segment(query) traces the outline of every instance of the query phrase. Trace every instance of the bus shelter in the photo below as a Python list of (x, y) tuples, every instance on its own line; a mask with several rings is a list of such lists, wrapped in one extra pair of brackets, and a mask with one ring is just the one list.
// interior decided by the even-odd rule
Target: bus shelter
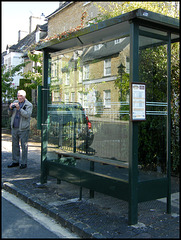
[(90, 197), (94, 197), (94, 191), (106, 194), (128, 202), (128, 224), (136, 224), (138, 220), (138, 203), (167, 197), (167, 212), (171, 214), (171, 186), (170, 135), (171, 119), (170, 113), (171, 49), (171, 43), (179, 42), (179, 20), (142, 9), (138, 9), (133, 11), (71, 33), (65, 37), (41, 43), (35, 49), (43, 52), (43, 83), (38, 90), (38, 125), (42, 132), (41, 153), (41, 183), (46, 183), (48, 176), (57, 178), (57, 183), (64, 181), (80, 186), (80, 199), (84, 187), (90, 189)]

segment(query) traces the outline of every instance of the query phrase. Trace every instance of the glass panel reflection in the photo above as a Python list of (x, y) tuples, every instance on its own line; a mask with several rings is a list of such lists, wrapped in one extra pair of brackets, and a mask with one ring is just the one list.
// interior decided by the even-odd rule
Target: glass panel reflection
[[(154, 41), (150, 38), (148, 38), (148, 43), (153, 42), (153, 45), (146, 48), (140, 50), (139, 55), (140, 62), (139, 63), (139, 75), (140, 81), (146, 83), (146, 122), (139, 122), (139, 163), (142, 167), (142, 172), (147, 172), (149, 178), (153, 178), (158, 177), (165, 176), (166, 172), (166, 156), (167, 122), (167, 45), (154, 46)], [(142, 36), (140, 36), (140, 41), (142, 41)]]
[[(129, 37), (124, 38), (87, 47), (69, 52), (62, 52), (58, 55), (52, 56), (51, 65), (50, 102), (48, 106), (48, 146), (49, 156), (48, 160), (56, 159), (54, 150), (59, 149), (75, 153), (84, 153), (82, 154), (103, 158), (109, 161), (113, 160), (119, 163), (122, 162), (128, 166), (129, 150), (129, 88), (130, 52)], [(72, 160), (72, 165), (89, 169), (89, 164), (83, 161), (78, 160), (74, 164)], [(102, 166), (107, 175), (112, 166), (99, 165), (95, 163), (95, 167), (94, 171)], [(120, 176), (121, 167), (114, 171), (114, 176)], [(127, 180), (128, 176), (126, 171), (125, 177)], [(65, 160), (63, 164), (67, 164)]]

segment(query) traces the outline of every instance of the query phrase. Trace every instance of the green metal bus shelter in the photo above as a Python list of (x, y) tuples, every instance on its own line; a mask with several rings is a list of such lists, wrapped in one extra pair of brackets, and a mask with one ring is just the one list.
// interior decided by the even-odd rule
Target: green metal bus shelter
[(94, 197), (94, 191), (109, 195), (128, 202), (128, 224), (132, 225), (138, 223), (138, 203), (167, 197), (167, 212), (171, 214), (171, 162), (170, 157), (171, 147), (171, 99), (171, 44), (179, 41), (179, 20), (142, 9), (138, 9), (71, 33), (66, 37), (43, 42), (34, 49), (43, 52), (43, 82), (38, 91), (38, 125), (41, 130), (41, 184), (46, 183), (48, 176), (57, 178), (59, 184), (61, 180), (90, 189), (90, 196)]

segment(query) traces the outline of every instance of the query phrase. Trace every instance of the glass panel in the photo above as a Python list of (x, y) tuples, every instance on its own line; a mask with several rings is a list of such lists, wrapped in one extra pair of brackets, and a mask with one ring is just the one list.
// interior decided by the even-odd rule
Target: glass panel
[[(139, 77), (140, 81), (146, 83), (146, 122), (139, 122), (139, 146), (138, 151), (139, 165), (141, 166), (140, 175), (142, 177), (145, 173), (146, 178), (153, 179), (156, 177), (160, 177), (165, 176), (166, 172), (166, 154), (167, 124), (167, 45), (154, 46), (154, 40), (148, 37), (144, 37), (144, 42), (147, 38), (149, 43), (153, 42), (153, 45), (146, 48), (141, 48), (139, 52)], [(142, 36), (140, 36), (140, 42), (142, 42)]]
[(124, 173), (124, 178), (128, 180), (128, 168), (121, 168), (120, 163), (124, 164), (128, 167), (129, 151), (129, 90), (130, 48), (130, 39), (127, 37), (120, 40), (102, 43), (95, 47), (94, 45), (86, 47), (69, 52), (62, 52), (57, 56), (52, 56), (52, 62), (53, 66), (58, 68), (53, 70), (53, 76), (51, 76), (50, 91), (51, 102), (48, 106), (48, 160), (55, 160), (65, 164), (90, 170), (90, 162), (81, 160), (65, 159), (60, 160), (55, 153), (55, 149), (65, 150), (71, 152), (80, 153), (106, 159), (107, 162), (112, 160), (120, 167), (116, 167), (95, 163), (94, 171), (117, 177), (122, 177), (121, 174)]

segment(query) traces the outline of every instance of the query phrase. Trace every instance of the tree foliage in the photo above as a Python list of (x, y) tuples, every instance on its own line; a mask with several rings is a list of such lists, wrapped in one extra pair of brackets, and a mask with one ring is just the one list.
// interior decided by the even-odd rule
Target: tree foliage
[(162, 2), (154, 2), (146, 1), (138, 2), (140, 1), (128, 2), (120, 2), (118, 1), (116, 2), (112, 1), (114, 2), (109, 2), (108, 7), (108, 9), (101, 6), (97, 3), (94, 4), (99, 8), (100, 12), (100, 13), (97, 17), (92, 19), (93, 20), (97, 22), (103, 21), (117, 16), (140, 8), (150, 11), (163, 14), (164, 15), (176, 18), (179, 18), (179, 2), (166, 2), (168, 1)]
[(2, 85), (1, 83), (2, 91), (2, 98), (5, 102), (6, 100), (8, 101), (15, 98), (17, 93), (17, 89), (15, 87), (13, 83), (13, 77), (20, 74), (20, 70), (24, 67), (25, 67), (27, 63), (22, 63), (18, 65), (9, 69), (8, 70), (6, 65), (2, 65), (1, 70), (1, 75)]
[(30, 82), (25, 83), (25, 87), (27, 87), (33, 89), (37, 89), (37, 85), (38, 86), (42, 84), (42, 53), (37, 54), (29, 52), (28, 51), (28, 56), (31, 61), (33, 65), (32, 70), (30, 70), (21, 74), (21, 77), (22, 75), (24, 79), (30, 80)]
[[(140, 51), (139, 74), (140, 81), (146, 82), (147, 86), (147, 101), (154, 102), (166, 102), (167, 90), (167, 49), (161, 46), (156, 48), (150, 48)], [(146, 167), (151, 166), (152, 170), (156, 170), (157, 166), (161, 166), (162, 170), (165, 171), (166, 147), (166, 118), (163, 116), (152, 116), (148, 115), (146, 122), (140, 123), (139, 130), (139, 161)], [(179, 67), (179, 43), (174, 43), (171, 47), (171, 114), (171, 122), (172, 126), (171, 131), (171, 151), (172, 171), (178, 173), (179, 169), (179, 156), (180, 148), (179, 143), (180, 139), (179, 132), (180, 115), (179, 110), (180, 85), (179, 74), (180, 74)], [(170, 17), (179, 18), (179, 2), (153, 2), (146, 1), (142, 2), (110, 2), (107, 9), (95, 3), (101, 13), (95, 18), (91, 20), (98, 22), (103, 21), (134, 10), (140, 8), (165, 15)], [(115, 83), (121, 92), (121, 100), (123, 101), (126, 97), (128, 85), (127, 87), (128, 77), (123, 73), (121, 79), (119, 75)], [(149, 110), (155, 110), (150, 108)]]

